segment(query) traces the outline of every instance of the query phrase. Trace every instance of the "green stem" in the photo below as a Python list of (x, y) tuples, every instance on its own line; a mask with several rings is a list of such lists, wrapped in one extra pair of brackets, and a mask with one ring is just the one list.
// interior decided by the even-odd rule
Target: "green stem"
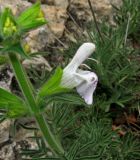
[(40, 112), (40, 110), (36, 103), (35, 98), (33, 93), (33, 89), (31, 87), (29, 83), (29, 79), (28, 79), (25, 71), (20, 62), (18, 58), (15, 54), (10, 53), (9, 56), (10, 61), (12, 66), (15, 73), (16, 78), (18, 82), (23, 94), (24, 94), (25, 99), (28, 104), (30, 108), (31, 113), (33, 114), (38, 124), (44, 138), (46, 142), (50, 147), (53, 152), (55, 153), (64, 154), (64, 151), (60, 144), (57, 141), (55, 137), (51, 132), (49, 127), (43, 116)]

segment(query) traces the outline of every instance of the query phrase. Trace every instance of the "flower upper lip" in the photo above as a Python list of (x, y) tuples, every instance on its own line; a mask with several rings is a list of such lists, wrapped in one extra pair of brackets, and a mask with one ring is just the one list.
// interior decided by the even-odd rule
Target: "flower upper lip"
[(76, 71), (81, 64), (95, 51), (95, 45), (92, 43), (88, 43), (90, 42), (86, 43), (85, 43), (81, 46), (80, 47), (77, 51), (75, 55), (71, 61), (68, 65), (64, 70), (70, 69), (69, 70), (71, 69), (71, 71)]

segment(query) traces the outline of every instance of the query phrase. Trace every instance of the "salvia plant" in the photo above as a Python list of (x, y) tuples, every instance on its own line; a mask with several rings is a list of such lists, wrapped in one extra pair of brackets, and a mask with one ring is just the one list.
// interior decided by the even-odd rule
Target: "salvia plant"
[[(140, 21), (134, 21), (136, 17), (139, 18), (137, 10), (140, 6), (140, 2), (128, 0), (124, 0), (124, 5), (121, 9), (115, 8), (118, 13), (115, 19), (117, 26), (113, 27), (104, 22), (98, 25), (98, 31), (91, 27), (88, 31), (90, 42), (86, 42), (79, 40), (80, 44), (76, 44), (68, 50), (64, 56), (73, 55), (72, 59), (63, 70), (60, 66), (51, 72), (51, 76), (46, 80), (46, 76), (43, 81), (43, 85), (41, 81), (39, 87), (33, 87), (22, 65), (21, 60), (26, 58), (30, 59), (32, 57), (26, 51), (25, 47), (22, 42), (24, 35), (29, 31), (47, 23), (42, 10), (41, 11), (40, 3), (36, 3), (16, 17), (14, 16), (9, 8), (4, 9), (0, 14), (0, 51), (2, 58), (2, 63), (8, 60), (12, 67), (17, 81), (22, 92), (22, 96), (16, 95), (0, 87), (0, 107), (4, 112), (3, 118), (13, 118), (17, 119), (21, 117), (33, 117), (36, 121), (38, 128), (32, 128), (18, 122), (18, 125), (26, 129), (34, 130), (35, 134), (32, 138), (36, 140), (37, 148), (35, 149), (23, 148), (21, 152), (22, 159), (31, 160), (89, 160), (103, 160), (137, 160), (140, 156), (140, 144), (137, 137), (129, 133), (121, 138), (111, 127), (112, 123), (110, 118), (110, 114), (103, 111), (109, 111), (111, 107), (125, 107), (132, 104), (135, 99), (135, 94), (139, 89), (136, 78), (139, 72), (139, 67), (136, 61), (131, 60), (131, 55), (137, 55), (137, 52), (131, 46), (129, 36), (135, 37), (135, 33), (139, 31), (137, 26)], [(89, 62), (87, 68), (93, 68), (94, 72), (88, 69), (81, 69), (81, 64), (86, 60)], [(75, 52), (79, 46), (79, 49)]]
[(0, 29), (1, 43), (0, 52), (5, 55), (6, 54), (12, 67), (21, 90), (23, 94), (23, 99), (1, 88), (0, 89), (0, 107), (7, 107), (7, 115), (10, 117), (14, 117), (27, 114), (34, 117), (38, 125), (46, 143), (48, 144), (52, 152), (63, 155), (64, 154), (64, 150), (60, 142), (51, 131), (48, 124), (44, 118), (41, 110), (46, 104), (44, 99), (48, 96), (58, 93), (63, 92), (68, 92), (71, 88), (77, 87), (77, 91), (85, 100), (86, 104), (92, 104), (92, 96), (97, 84), (97, 77), (95, 73), (87, 71), (83, 71), (78, 68), (82, 62), (88, 58), (92, 53), (95, 49), (95, 45), (92, 43), (84, 43), (79, 49), (70, 64), (63, 71), (59, 66), (56, 70), (55, 74), (37, 91), (35, 91), (27, 76), (23, 67), (19, 59), (20, 58), (30, 58), (26, 51), (22, 45), (22, 36), (27, 32), (42, 25), (47, 23), (47, 22), (38, 2), (31, 7), (26, 10), (18, 17), (13, 16), (12, 11), (8, 8), (4, 9), (0, 15)]

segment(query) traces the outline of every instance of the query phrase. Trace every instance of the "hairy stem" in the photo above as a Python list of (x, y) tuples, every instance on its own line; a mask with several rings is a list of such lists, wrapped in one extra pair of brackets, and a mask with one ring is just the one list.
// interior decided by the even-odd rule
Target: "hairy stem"
[(42, 134), (46, 143), (47, 144), (48, 144), (50, 148), (54, 153), (63, 154), (64, 154), (64, 151), (60, 144), (57, 141), (55, 137), (51, 132), (49, 127), (43, 116), (40, 112), (39, 106), (37, 106), (37, 104), (33, 93), (35, 93), (30, 85), (29, 80), (24, 69), (21, 64), (18, 58), (15, 54), (10, 53), (9, 56), (10, 61), (12, 66), (15, 73), (15, 75), (21, 89), (26, 101), (28, 104), (30, 108), (29, 108), (31, 112), (34, 116)]

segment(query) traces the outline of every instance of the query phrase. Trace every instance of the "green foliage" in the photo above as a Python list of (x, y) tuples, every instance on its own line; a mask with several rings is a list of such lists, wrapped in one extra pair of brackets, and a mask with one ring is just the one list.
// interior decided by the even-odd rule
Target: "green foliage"
[[(133, 107), (135, 102), (135, 95), (140, 92), (140, 88), (137, 76), (138, 77), (140, 73), (140, 67), (138, 59), (139, 55), (139, 50), (133, 47), (134, 36), (139, 36), (140, 14), (139, 10), (140, 8), (140, 2), (136, 0), (133, 1), (129, 0), (124, 0), (123, 3), (124, 3), (122, 7), (116, 9), (116, 13), (114, 16), (115, 25), (110, 25), (106, 20), (102, 20), (102, 22), (97, 24), (100, 31), (100, 35), (96, 28), (92, 23), (87, 30), (89, 37), (90, 41), (96, 43), (96, 51), (92, 55), (93, 60), (87, 60), (88, 64), (92, 69), (98, 76), (99, 81), (94, 98), (94, 102), (95, 102), (94, 106), (102, 109), (105, 111), (109, 111), (110, 107), (115, 107), (119, 106), (124, 107), (130, 105), (133, 100)], [(67, 50), (65, 55), (73, 55), (75, 52), (74, 48), (79, 47), (79, 42), (82, 43), (85, 41), (81, 39), (78, 39), (78, 43), (73, 45), (70, 50)], [(101, 34), (102, 38), (99, 38)]]
[(29, 113), (27, 106), (23, 100), (15, 95), (1, 88), (0, 89), (0, 109), (2, 109), (6, 111), (7, 117), (13, 118), (22, 116), (28, 113)]
[[(93, 56), (97, 61), (97, 63), (91, 63), (91, 66), (96, 72), (99, 77), (99, 83), (97, 93), (97, 101), (99, 102), (99, 106), (103, 108), (107, 111), (109, 110), (110, 106), (114, 105), (124, 107), (128, 104), (135, 98), (133, 93), (139, 92), (140, 88), (136, 77), (140, 74), (140, 68), (139, 63), (136, 58), (139, 54), (137, 50), (133, 48), (131, 39), (129, 38), (130, 34), (134, 34), (139, 24), (135, 22), (136, 16), (140, 16), (137, 12), (139, 8), (140, 4), (136, 6), (131, 4), (132, 1), (124, 1), (124, 6), (120, 10), (117, 15), (122, 17), (121, 21), (117, 22), (116, 27), (112, 27), (104, 22), (100, 27), (100, 30), (104, 41), (98, 38), (98, 34), (94, 31), (90, 33), (91, 40), (95, 41), (97, 48), (96, 52)], [(102, 99), (102, 102), (100, 104), (99, 99)], [(136, 57), (132, 60), (131, 57)], [(135, 0), (134, 4), (137, 3)], [(128, 14), (129, 11), (129, 16)]]
[(0, 65), (5, 64), (7, 62), (7, 58), (3, 56), (0, 56)]
[(46, 100), (45, 100), (47, 104), (51, 103), (52, 101), (55, 102), (63, 104), (67, 104), (80, 105), (88, 107), (86, 106), (88, 106), (84, 101), (76, 92), (72, 92), (71, 90), (71, 92), (67, 92), (67, 93), (62, 91), (62, 93), (56, 94), (50, 95), (52, 96), (47, 96)]
[[(113, 159), (113, 154), (115, 154), (116, 154), (117, 150), (117, 146), (119, 143), (119, 139), (115, 132), (114, 134), (110, 127), (110, 122), (109, 124), (108, 120), (104, 119), (101, 120), (93, 119), (92, 122), (88, 121), (86, 123), (83, 127), (82, 125), (81, 132), (79, 133), (79, 137), (77, 141), (75, 141), (69, 150), (68, 154), (69, 160), (79, 159)], [(74, 156), (73, 157), (73, 152), (75, 152)], [(114, 156), (115, 159), (115, 155)]]
[(0, 14), (0, 53), (4, 54), (8, 52), (18, 52), (23, 58), (27, 58), (27, 55), (25, 50), (23, 49), (21, 41), (22, 39), (23, 34), (31, 30), (43, 25), (47, 23), (42, 10), (39, 2), (37, 2), (29, 8), (24, 11), (19, 17), (13, 16), (11, 9), (7, 8), (3, 10)]
[(27, 9), (23, 12), (21, 14), (17, 19), (17, 22), (21, 28), (21, 31), (25, 32), (26, 30), (26, 32), (30, 30), (38, 27), (44, 24), (46, 24), (46, 20), (45, 20), (43, 11), (41, 9), (40, 3), (38, 2), (36, 3), (29, 8)]
[(0, 15), (0, 23), (1, 21), (0, 26), (0, 35), (5, 39), (10, 37), (14, 35), (17, 31), (17, 25), (13, 15), (12, 16), (12, 11), (8, 8), (6, 8)]
[(7, 53), (16, 53), (21, 55), (21, 57), (25, 58), (29, 58), (29, 57), (26, 52), (23, 48), (20, 43), (16, 43), (11, 45), (10, 44), (5, 46), (5, 47), (0, 50), (0, 53), (4, 54)]
[(129, 160), (133, 159), (136, 160), (134, 159), (138, 160), (140, 157), (140, 151), (139, 153), (140, 148), (139, 139), (135, 137), (130, 134), (125, 135), (122, 139), (122, 143), (121, 141), (119, 148), (119, 152), (120, 156), (119, 157), (120, 159)]
[(112, 131), (112, 123), (109, 118), (105, 117), (100, 114), (92, 113), (92, 109), (78, 107), (77, 109), (72, 105), (67, 105), (56, 103), (47, 111), (47, 117), (49, 122), (53, 125), (51, 129), (59, 139), (61, 139), (66, 152), (65, 153), (64, 157), (61, 157), (47, 154), (50, 150), (45, 146), (40, 137), (36, 136), (32, 138), (38, 143), (38, 148), (34, 150), (28, 149), (23, 149), (22, 153), (23, 157), (26, 155), (27, 159), (44, 159), (48, 160), (52, 159), (65, 160), (99, 160), (103, 159), (110, 160), (131, 160), (131, 159), (135, 160), (139, 159), (140, 155), (140, 143), (137, 137), (135, 137), (130, 133), (121, 138), (119, 136), (115, 131)]
[(123, 24), (127, 25), (129, 21), (129, 25), (128, 34), (129, 38), (133, 39), (137, 41), (139, 41), (140, 35), (140, 31), (139, 27), (140, 23), (140, 12), (139, 14), (140, 6), (140, 2), (136, 0), (132, 1), (133, 0), (123, 0), (123, 7), (121, 7), (118, 11), (117, 9), (117, 13), (115, 19), (119, 25)]
[[(135, 98), (135, 94), (140, 91), (140, 89), (137, 78), (139, 76), (140, 68), (137, 60), (134, 58), (138, 56), (139, 51), (133, 47), (132, 42), (133, 37), (136, 38), (139, 31), (138, 24), (139, 26), (139, 20), (140, 13), (138, 12), (140, 4), (138, 1), (124, 0), (124, 6), (117, 10), (117, 14), (114, 18), (117, 26), (108, 25), (105, 21), (98, 23), (102, 38), (99, 37), (99, 33), (94, 29), (96, 28), (92, 26), (88, 33), (90, 40), (96, 43), (96, 51), (93, 55), (94, 60), (89, 62), (88, 64), (97, 74), (99, 78), (99, 82), (95, 97), (94, 98), (94, 105), (89, 108), (87, 106), (79, 96), (75, 93), (60, 87), (61, 80), (63, 72), (61, 68), (57, 68), (55, 73), (40, 89), (37, 93), (32, 90), (32, 88), (26, 79), (26, 75), (22, 69), (20, 62), (16, 61), (16, 56), (11, 57), (12, 62), (16, 72), (18, 80), (25, 95), (26, 100), (28, 104), (18, 97), (13, 94), (2, 89), (0, 89), (0, 109), (6, 110), (7, 116), (17, 118), (18, 116), (29, 115), (29, 109), (26, 107), (30, 107), (39, 123), (37, 123), (41, 126), (39, 132), (45, 133), (44, 138), (49, 138), (47, 142), (51, 142), (50, 146), (56, 148), (57, 143), (62, 142), (62, 145), (65, 151), (64, 155), (54, 154), (50, 151), (50, 147), (44, 143), (44, 141), (40, 134), (36, 134), (32, 138), (36, 141), (37, 149), (24, 148), (22, 151), (23, 159), (29, 160), (42, 160), (40, 159), (53, 160), (103, 160), (137, 160), (140, 156), (140, 145), (139, 138), (129, 133), (122, 137), (119, 136), (116, 131), (112, 131), (112, 123), (110, 116), (103, 111), (109, 111), (110, 107), (115, 107), (119, 106), (124, 107), (134, 104)], [(16, 21), (20, 27), (21, 31), (27, 31), (44, 23), (44, 20), (40, 19), (40, 7), (38, 2), (29, 9), (22, 13), (20, 17), (16, 19)], [(10, 52), (18, 52), (25, 56), (21, 46), (14, 46), (19, 43), (15, 42), (10, 46), (9, 50), (4, 47), (0, 49), (1, 51)], [(0, 121), (3, 121), (5, 117), (0, 115)], [(71, 49), (71, 53), (75, 53), (75, 49)], [(8, 43), (6, 41), (6, 47), (9, 47)], [(45, 116), (42, 119), (42, 111)], [(45, 125), (45, 119), (49, 125)], [(35, 129), (35, 133), (38, 133), (38, 129)], [(78, 43), (73, 48), (77, 48)], [(3, 41), (2, 35), (0, 40)], [(31, 24), (32, 19), (33, 23)]]
[(56, 70), (54, 75), (42, 86), (39, 92), (39, 96), (41, 97), (45, 97), (51, 95), (61, 92), (65, 92), (69, 91), (68, 89), (64, 88), (63, 89), (60, 85), (63, 72), (63, 71), (59, 66)]
[[(139, 28), (139, 19), (140, 13), (138, 12), (140, 4), (140, 2), (136, 0), (133, 1), (129, 0), (124, 0), (124, 4), (121, 8), (116, 10), (117, 13), (114, 18), (117, 25), (113, 26), (109, 25), (104, 21), (98, 24), (103, 40), (100, 38), (98, 33), (93, 25), (88, 32), (90, 39), (92, 42), (96, 43), (96, 51), (93, 55), (94, 61), (88, 60), (88, 64), (97, 74), (99, 78), (99, 83), (97, 87), (96, 93), (94, 96), (94, 105), (90, 108), (86, 108), (84, 103), (81, 98), (77, 97), (74, 93), (55, 94), (51, 96), (47, 96), (46, 103), (47, 104), (46, 111), (46, 115), (51, 125), (52, 123), (51, 129), (59, 139), (61, 139), (63, 146), (66, 151), (64, 157), (50, 156), (44, 152), (43, 144), (39, 146), (37, 150), (33, 152), (29, 149), (26, 150), (26, 155), (31, 159), (43, 159), (50, 160), (48, 159), (71, 160), (103, 160), (101, 159), (110, 160), (138, 160), (140, 156), (140, 145), (139, 138), (130, 133), (128, 133), (121, 138), (115, 131), (112, 131), (112, 123), (110, 119), (110, 112), (108, 116), (104, 111), (109, 111), (110, 107), (124, 107), (134, 105), (137, 101), (134, 94), (139, 93), (140, 89), (138, 79), (137, 81), (140, 71), (140, 67), (137, 59), (130, 57), (137, 57), (140, 51), (133, 47), (133, 38), (139, 36), (138, 32)], [(79, 45), (79, 43), (74, 45), (63, 55), (67, 58), (72, 57)], [(81, 39), (78, 42), (83, 43)], [(35, 139), (38, 140), (37, 136)]]

